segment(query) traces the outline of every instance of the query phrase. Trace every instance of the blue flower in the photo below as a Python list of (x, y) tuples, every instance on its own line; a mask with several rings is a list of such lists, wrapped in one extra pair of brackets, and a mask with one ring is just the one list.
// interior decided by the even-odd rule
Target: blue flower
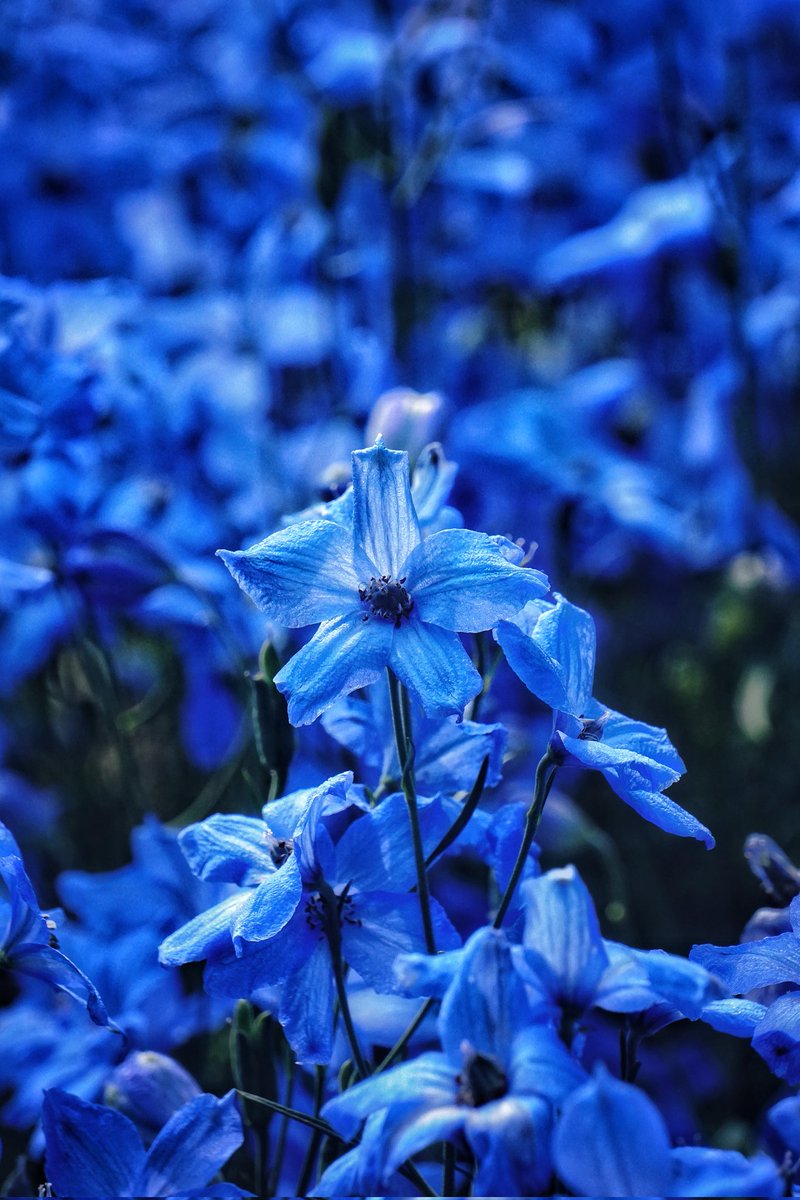
[(96, 988), (78, 967), (59, 949), (55, 933), (55, 922), (40, 910), (15, 840), (5, 826), (0, 825), (0, 965), (45, 982), (57, 990), (69, 994), (85, 1005), (89, 1015), (96, 1024), (108, 1026), (109, 1020), (105, 1008)]
[[(585, 1072), (548, 1023), (535, 1021), (523, 982), (513, 966), (511, 946), (502, 932), (482, 928), (467, 943), (442, 1002), (439, 1023), (442, 1051), (431, 1051), (358, 1084), (327, 1103), (322, 1113), (344, 1137), (354, 1137), (364, 1119), (386, 1112), (380, 1131), (382, 1150), (377, 1154), (374, 1140), (375, 1126), (368, 1121), (358, 1155), (362, 1167), (371, 1160), (373, 1186), (381, 1186), (406, 1159), (436, 1142), (465, 1136), (479, 1164), (473, 1190), (480, 1195), (544, 1194), (551, 1171), (549, 1142), (555, 1106), (585, 1079)], [(334, 1168), (320, 1181), (321, 1194), (330, 1195), (341, 1171)]]
[(532, 599), (514, 619), (500, 621), (495, 634), (512, 668), (531, 691), (554, 710), (554, 730), (550, 745), (551, 757), (561, 765), (599, 770), (616, 793), (644, 818), (668, 833), (696, 838), (712, 849), (715, 841), (707, 828), (673, 801), (662, 794), (665, 788), (679, 779), (685, 768), (664, 730), (634, 720), (601, 705), (592, 695), (595, 659), (595, 627), (590, 615), (557, 594), (555, 603)]
[(411, 494), (406, 453), (388, 450), (380, 439), (373, 448), (353, 453), (353, 531), (333, 521), (312, 521), (289, 526), (246, 551), (218, 552), (239, 584), (271, 619), (293, 628), (320, 622), (316, 635), (277, 673), (276, 686), (289, 697), (289, 718), (295, 726), (312, 722), (339, 698), (376, 680), (385, 667), (390, 667), (429, 716), (461, 715), (467, 702), (483, 685), (456, 633), (490, 629), (502, 617), (511, 617), (528, 601), (547, 592), (546, 579), (540, 572), (518, 566), (523, 552), (507, 539), (461, 529), (444, 529), (423, 541)]
[(217, 1183), (207, 1194), (204, 1189), (243, 1141), (242, 1127), (233, 1091), (221, 1099), (205, 1094), (195, 1097), (173, 1114), (146, 1152), (136, 1127), (127, 1117), (113, 1109), (85, 1101), (58, 1089), (46, 1092), (43, 1111), (47, 1177), (59, 1195), (139, 1197), (212, 1195), (216, 1197), (244, 1195), (237, 1186)]
[[(331, 948), (326, 937), (328, 902), (335, 900), (343, 957), (376, 992), (395, 992), (393, 965), (398, 953), (421, 949), (424, 944), (418, 898), (411, 892), (416, 876), (404, 798), (399, 793), (386, 798), (379, 807), (366, 813), (348, 800), (349, 775), (341, 775), (314, 789), (266, 805), (265, 820), (219, 814), (183, 832), (181, 842), (193, 869), (203, 878), (224, 878), (241, 884), (239, 892), (172, 934), (161, 946), (161, 962), (170, 965), (206, 960), (205, 985), (212, 994), (246, 997), (267, 986), (280, 985), (277, 1014), (297, 1058), (304, 1063), (328, 1063), (332, 1052), (334, 985)], [(441, 804), (434, 800), (419, 805), (424, 848), (432, 850), (451, 823)], [(438, 942), (444, 949), (458, 944), (458, 937), (440, 906), (433, 901), (432, 912)]]

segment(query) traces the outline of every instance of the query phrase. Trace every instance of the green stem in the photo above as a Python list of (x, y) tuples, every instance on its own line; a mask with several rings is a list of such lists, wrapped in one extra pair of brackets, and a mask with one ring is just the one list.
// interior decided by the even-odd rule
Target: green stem
[(433, 997), (426, 999), (398, 1040), (388, 1052), (375, 1071), (376, 1075), (389, 1068), (402, 1053), (410, 1040), (436, 1002)]
[(366, 1078), (369, 1071), (360, 1048), (349, 1005), (341, 947), (340, 910), (340, 902), (330, 885), (325, 880), (318, 880), (317, 887), (325, 912), (325, 931), (330, 949), (338, 1001), (348, 1040), (358, 1074), (361, 1079)]
[(414, 749), (412, 740), (408, 697), (404, 687), (392, 672), (387, 670), (391, 710), (397, 753), (401, 771), (401, 783), (408, 810), (416, 868), (417, 884), (426, 949), (428, 954), (436, 954), (436, 946), (431, 913), (431, 906), (424, 851), (420, 826), (413, 769)]
[(287, 1111), (283, 1114), (280, 1128), (276, 1144), (275, 1154), (269, 1176), (267, 1195), (275, 1195), (280, 1181), (280, 1173), (282, 1168), (288, 1132), (288, 1125), (289, 1119), (288, 1112), (292, 1106), (295, 1078), (295, 1065), (290, 1056), (287, 1054), (285, 1100), (284, 1107)]
[(509, 880), (492, 926), (497, 929), (501, 927), (525, 866), (530, 849), (533, 843), (549, 792), (559, 764), (553, 760), (549, 747), (537, 765), (533, 798), (527, 813), (521, 845)]
[[(297, 1196), (305, 1196), (309, 1189), (313, 1172), (323, 1137), (326, 1136), (319, 1126), (315, 1130), (305, 1154), (297, 1187)], [(324, 1095), (325, 1072), (323, 1067), (318, 1066), (315, 1071), (314, 1102), (314, 1116), (318, 1118), (321, 1109)]]

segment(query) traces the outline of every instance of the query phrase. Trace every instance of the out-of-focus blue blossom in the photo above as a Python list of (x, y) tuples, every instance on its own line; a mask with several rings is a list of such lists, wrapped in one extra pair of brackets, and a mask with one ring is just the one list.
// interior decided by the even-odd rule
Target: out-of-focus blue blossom
[(639, 1196), (643, 1195), (712, 1196), (782, 1195), (783, 1183), (775, 1163), (764, 1154), (749, 1160), (739, 1153), (696, 1146), (672, 1148), (664, 1121), (654, 1104), (638, 1087), (612, 1078), (604, 1068), (598, 1067), (593, 1078), (568, 1096), (554, 1135), (554, 1159), (557, 1173), (575, 1195)]
[(550, 754), (559, 765), (579, 766), (600, 771), (620, 797), (643, 817), (670, 833), (698, 838), (710, 849), (715, 841), (707, 828), (662, 793), (665, 788), (679, 779), (685, 767), (664, 731), (615, 713), (592, 698), (595, 654), (595, 628), (590, 615), (557, 595), (555, 603), (537, 600), (530, 601), (516, 618), (500, 621), (495, 634), (510, 664), (529, 689), (554, 710), (554, 730), (550, 744)]
[(146, 1151), (135, 1125), (118, 1110), (89, 1103), (56, 1088), (46, 1093), (43, 1112), (47, 1176), (60, 1194), (92, 1196), (235, 1196), (244, 1194), (239, 1188), (227, 1183), (215, 1184), (213, 1190), (207, 1186), (243, 1141), (242, 1126), (233, 1091), (221, 1099), (205, 1094), (195, 1097), (176, 1111)]
[(201, 1094), (201, 1089), (194, 1078), (176, 1060), (152, 1051), (135, 1051), (116, 1067), (106, 1081), (103, 1090), (103, 1103), (121, 1112), (135, 1124), (146, 1144), (150, 1142), (182, 1106)]
[(276, 676), (275, 685), (289, 696), (289, 717), (293, 724), (309, 724), (339, 698), (374, 681), (389, 666), (429, 716), (462, 715), (465, 704), (483, 686), (455, 632), (489, 628), (505, 614), (512, 615), (529, 596), (542, 594), (547, 584), (540, 572), (518, 566), (523, 553), (509, 541), (465, 530), (445, 529), (422, 541), (409, 483), (407, 454), (388, 450), (382, 442), (353, 455), (353, 536), (335, 521), (309, 522), (289, 527), (244, 552), (219, 551), (233, 576), (269, 617), (293, 627), (322, 622), (315, 635)]
[(41, 912), (15, 840), (5, 826), (0, 826), (0, 900), (1, 910), (0, 963), (7, 969), (42, 981), (52, 987), (73, 997), (86, 1007), (89, 1016), (97, 1025), (109, 1025), (109, 1016), (95, 986), (83, 972), (59, 947), (55, 932), (58, 923), (49, 915)]

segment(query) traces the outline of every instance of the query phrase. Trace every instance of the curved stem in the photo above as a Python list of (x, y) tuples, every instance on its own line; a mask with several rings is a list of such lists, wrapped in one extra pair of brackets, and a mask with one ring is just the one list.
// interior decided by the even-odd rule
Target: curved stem
[(422, 922), (427, 954), (436, 954), (436, 946), (431, 913), (431, 906), (424, 850), (420, 826), (413, 768), (414, 748), (411, 737), (410, 713), (407, 692), (392, 671), (387, 670), (392, 720), (401, 774), (401, 783), (407, 806), (411, 830)]
[(528, 854), (533, 843), (549, 792), (559, 764), (553, 760), (549, 747), (538, 764), (536, 769), (533, 799), (527, 813), (521, 845), (509, 880), (493, 923), (494, 928), (499, 929), (502, 925), (524, 869)]

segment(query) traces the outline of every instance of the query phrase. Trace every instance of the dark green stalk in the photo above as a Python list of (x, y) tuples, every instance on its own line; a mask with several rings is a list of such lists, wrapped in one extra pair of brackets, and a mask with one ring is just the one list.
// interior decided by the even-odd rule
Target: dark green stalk
[(426, 866), (430, 866), (440, 855), (454, 843), (466, 827), (475, 811), (481, 798), (489, 766), (488, 754), (483, 760), (474, 784), (469, 794), (465, 800), (461, 811), (451, 827), (444, 835), (433, 851), (426, 858)]
[[(305, 1196), (309, 1189), (314, 1168), (322, 1141), (325, 1135), (319, 1126), (315, 1130), (306, 1151), (297, 1187), (297, 1196)], [(315, 1070), (314, 1098), (313, 1102), (314, 1116), (318, 1118), (324, 1097), (325, 1069), (319, 1066)], [(334, 1132), (333, 1137), (337, 1136)]]
[(555, 762), (548, 749), (537, 766), (535, 780), (533, 799), (527, 813), (522, 841), (509, 882), (506, 888), (492, 926), (497, 929), (501, 927), (525, 866), (529, 851), (533, 843), (549, 792), (559, 764)]
[(418, 894), (427, 953), (436, 954), (436, 946), (431, 914), (430, 895), (419, 818), (413, 768), (414, 752), (411, 731), (408, 697), (404, 687), (392, 672), (388, 669), (388, 681), (392, 719), (399, 763), (401, 771), (401, 783), (408, 810), (416, 868)]
[[(288, 1131), (289, 1116), (288, 1111), (283, 1114), (275, 1149), (275, 1153), (268, 1181), (268, 1195), (275, 1195), (279, 1184)], [(287, 1055), (285, 1101), (284, 1106), (285, 1110), (291, 1110), (295, 1079), (295, 1065), (290, 1055)]]

